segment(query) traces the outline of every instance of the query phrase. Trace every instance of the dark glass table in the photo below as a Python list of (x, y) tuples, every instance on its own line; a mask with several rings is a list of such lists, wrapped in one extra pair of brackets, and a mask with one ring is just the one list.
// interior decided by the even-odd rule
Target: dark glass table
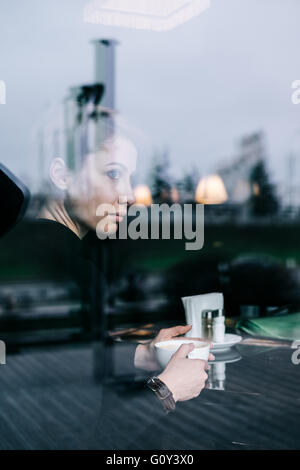
[(143, 386), (143, 373), (139, 371), (136, 376), (123, 380), (130, 348), (128, 344), (115, 343), (113, 353), (115, 368), (115, 379), (109, 384), (103, 385), (94, 379), (94, 365), (95, 355), (90, 344), (77, 344), (28, 350), (15, 355), (8, 355), (6, 366), (0, 366), (0, 449), (105, 449), (109, 450), (158, 449), (182, 450), (213, 449), (300, 449), (299, 423), (300, 419), (300, 366), (292, 363), (293, 350), (283, 343), (271, 348), (242, 344), (216, 358), (209, 373), (207, 388), (195, 399), (177, 404), (177, 412), (167, 415), (162, 414), (161, 406), (152, 393)]

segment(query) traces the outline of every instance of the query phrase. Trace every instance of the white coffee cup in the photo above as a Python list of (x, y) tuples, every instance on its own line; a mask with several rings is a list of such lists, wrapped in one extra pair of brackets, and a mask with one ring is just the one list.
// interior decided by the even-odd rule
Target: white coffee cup
[(207, 361), (208, 359), (210, 349), (210, 345), (208, 342), (185, 339), (181, 340), (171, 340), (159, 342), (155, 344), (155, 350), (157, 359), (162, 368), (165, 368), (169, 361), (173, 355), (179, 348), (182, 344), (186, 344), (193, 343), (195, 348), (188, 354), (188, 359), (201, 359)]

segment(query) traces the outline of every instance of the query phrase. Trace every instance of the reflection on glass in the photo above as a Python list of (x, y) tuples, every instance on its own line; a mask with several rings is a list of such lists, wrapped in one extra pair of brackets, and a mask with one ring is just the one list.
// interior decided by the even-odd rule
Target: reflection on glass
[(210, 0), (166, 0), (162, 1), (158, 0), (96, 0), (87, 4), (84, 10), (84, 21), (88, 23), (98, 23), (111, 26), (120, 26), (141, 29), (148, 29), (156, 31), (161, 31), (170, 30), (198, 15), (210, 7)]
[(237, 362), (241, 360), (242, 358), (238, 351), (233, 348), (227, 351), (221, 352), (214, 352), (215, 360), (209, 363), (211, 367), (208, 373), (207, 388), (214, 390), (226, 390), (226, 364)]

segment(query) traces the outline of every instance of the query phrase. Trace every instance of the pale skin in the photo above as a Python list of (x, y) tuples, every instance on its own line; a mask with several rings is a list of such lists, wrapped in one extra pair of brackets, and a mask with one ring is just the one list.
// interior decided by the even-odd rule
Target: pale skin
[[(172, 392), (175, 401), (185, 401), (194, 398), (199, 395), (203, 388), (208, 377), (205, 371), (210, 368), (207, 362), (199, 359), (187, 359), (188, 354), (194, 349), (194, 345), (192, 344), (183, 344), (172, 357), (170, 361), (162, 373), (158, 376), (168, 387)], [(156, 360), (154, 351), (155, 349), (155, 344), (161, 341), (174, 340), (180, 340), (182, 336), (191, 331), (192, 325), (180, 325), (166, 329), (162, 329), (154, 339), (147, 344), (140, 344), (137, 348), (135, 358), (135, 365), (146, 370), (158, 370), (159, 366)], [(215, 360), (214, 356), (210, 353), (208, 360)], [(188, 338), (191, 340), (201, 340), (201, 338)]]
[[(50, 170), (50, 177), (55, 187), (59, 189), (62, 196), (52, 200), (41, 210), (40, 217), (56, 221), (64, 225), (74, 232), (79, 238), (83, 238), (90, 229), (96, 229), (100, 221), (105, 232), (113, 233), (117, 230), (118, 224), (126, 214), (128, 205), (133, 204), (135, 199), (131, 182), (131, 178), (136, 168), (137, 151), (132, 142), (122, 137), (116, 137), (107, 141), (99, 152), (87, 155), (79, 170), (75, 172), (68, 170), (64, 160), (57, 158), (52, 162)], [(204, 387), (207, 376), (205, 370), (210, 366), (204, 361), (196, 359), (191, 360), (186, 357), (193, 348), (192, 344), (187, 344), (180, 347), (159, 377), (172, 391), (175, 401), (183, 401), (193, 398), (198, 395)], [(147, 345), (141, 344), (137, 347), (135, 357), (135, 366), (150, 370), (157, 370), (158, 366), (155, 359), (154, 350), (155, 343), (159, 341), (177, 338), (190, 330), (191, 326), (186, 325), (161, 330), (155, 338)], [(101, 204), (110, 206), (114, 209), (105, 212), (103, 216), (97, 215), (97, 209)], [(126, 203), (120, 203), (120, 199), (126, 201)], [(212, 354), (209, 359), (213, 359)]]
[[(127, 206), (134, 202), (134, 195), (130, 180), (136, 168), (137, 151), (133, 144), (125, 138), (119, 137), (112, 140), (107, 141), (99, 152), (87, 155), (79, 171), (69, 171), (63, 159), (59, 158), (54, 159), (50, 168), (50, 177), (54, 185), (63, 193), (63, 197), (50, 201), (42, 211), (40, 217), (58, 221), (72, 230), (78, 237), (83, 238), (90, 228), (95, 229), (100, 220), (103, 224), (107, 232), (112, 233), (117, 230), (117, 225), (126, 214)], [(108, 204), (112, 207), (111, 213), (106, 212), (101, 218), (95, 214), (99, 206)], [(123, 204), (118, 203), (120, 196), (127, 201)]]

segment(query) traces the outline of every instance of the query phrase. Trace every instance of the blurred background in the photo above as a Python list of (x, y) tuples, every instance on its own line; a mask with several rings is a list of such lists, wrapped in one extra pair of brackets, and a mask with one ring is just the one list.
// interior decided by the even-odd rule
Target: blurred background
[(31, 200), (22, 225), (0, 241), (0, 315), (1, 337), (10, 346), (91, 339), (84, 326), (83, 301), (71, 277), (60, 269), (59, 261), (53, 261), (52, 271), (32, 262), (30, 251), (24, 250), (31, 224), (47, 196), (49, 164), (54, 157), (60, 156), (75, 165), (80, 156), (82, 134), (89, 142), (97, 142), (97, 117), (105, 114), (104, 107), (120, 112), (133, 129), (139, 154), (134, 184), (137, 201), (150, 206), (151, 202), (205, 204), (205, 242), (201, 251), (185, 251), (184, 240), (141, 240), (111, 243), (108, 249), (106, 304), (109, 331), (129, 325), (153, 324), (157, 321), (185, 321), (181, 296), (218, 291), (224, 293), (226, 317), (239, 319), (296, 312), (300, 304), (299, 284), (300, 184), (300, 107), (292, 103), (292, 83), (299, 78), (300, 61), (298, 50), (300, 4), (295, 0), (214, 0), (203, 3), (204, 11), (179, 24), (168, 24), (168, 31), (157, 31), (161, 24), (143, 22), (139, 12), (124, 26), (123, 15), (126, 7), (114, 4), (114, 17), (97, 17), (91, 2), (84, 0), (54, 0), (50, 2), (2, 0), (0, 20), (0, 79), (6, 84), (6, 104), (0, 106), (0, 159), (31, 191)]
[[(30, 196), (16, 225), (0, 239), (0, 340), (6, 344), (6, 365), (0, 368), (1, 424), (0, 449), (152, 448), (151, 438), (157, 438), (162, 448), (251, 448), (299, 448), (297, 404), (299, 385), (296, 364), (291, 362), (290, 340), (299, 340), (300, 290), (300, 106), (298, 81), (300, 77), (299, 32), (300, 0), (96, 0), (0, 0), (0, 162), (15, 175), (18, 188)], [(100, 147), (106, 126), (124, 133), (138, 150), (137, 169), (132, 179), (136, 203), (148, 206), (148, 225), (162, 223), (151, 215), (151, 203), (190, 205), (193, 211), (182, 220), (194, 222), (197, 204), (204, 204), (204, 244), (201, 250), (186, 251), (186, 239), (118, 239), (101, 241), (91, 229), (81, 240), (63, 225), (38, 220), (53, 190), (49, 178), (50, 163), (59, 156), (72, 171), (81, 167), (87, 153)], [(172, 424), (160, 423), (159, 408), (150, 403), (152, 398), (143, 385), (146, 371), (133, 371), (132, 343), (153, 339), (160, 329), (186, 323), (181, 297), (221, 291), (224, 296), (227, 333), (243, 333), (243, 345), (215, 361), (208, 380), (209, 390), (178, 411)], [(11, 198), (5, 169), (0, 165), (1, 235), (17, 199)], [(125, 383), (123, 390), (102, 388), (99, 384)], [(134, 386), (143, 379), (139, 394)], [(205, 423), (201, 434), (199, 423)]]

